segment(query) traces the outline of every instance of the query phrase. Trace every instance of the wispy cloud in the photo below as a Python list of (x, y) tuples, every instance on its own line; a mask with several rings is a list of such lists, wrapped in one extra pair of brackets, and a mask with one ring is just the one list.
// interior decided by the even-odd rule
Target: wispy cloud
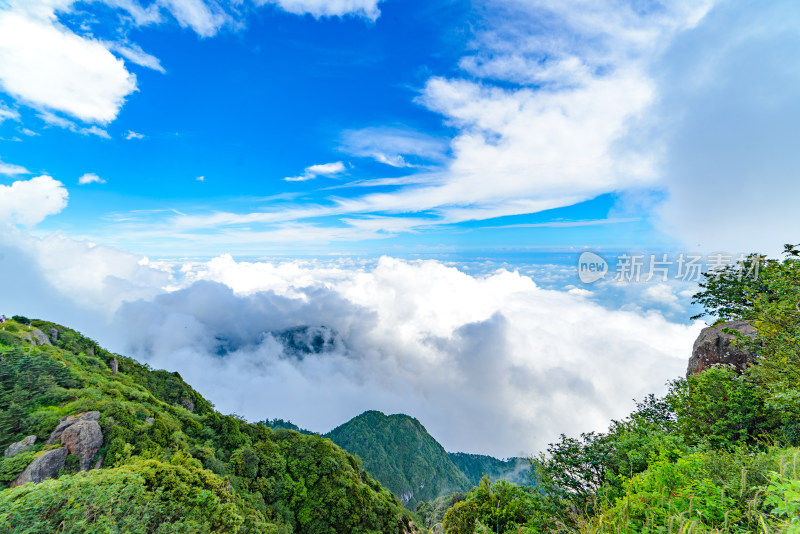
[(84, 126), (80, 126), (76, 123), (68, 119), (59, 116), (49, 111), (42, 111), (37, 116), (47, 124), (68, 130), (86, 136), (93, 135), (107, 139), (111, 139), (111, 137), (105, 129), (94, 125), (86, 127)]
[(15, 176), (25, 174), (31, 174), (25, 167), (18, 165), (5, 163), (0, 159), (0, 175)]
[(94, 183), (103, 184), (107, 181), (103, 179), (96, 174), (92, 173), (86, 173), (80, 177), (78, 181), (78, 185), (85, 185)]
[(135, 140), (144, 139), (146, 135), (130, 130), (126, 133), (125, 139), (128, 140)]
[(378, 4), (383, 0), (254, 0), (260, 5), (273, 4), (290, 13), (301, 14), (309, 14), (315, 17), (326, 17), (350, 15), (363, 17), (375, 21), (380, 15)]
[(2, 102), (0, 102), (0, 124), (7, 120), (19, 120), (20, 116), (18, 111), (9, 108)]
[[(370, 127), (358, 130), (349, 130), (342, 133), (340, 150), (352, 156), (370, 158), (387, 165), (400, 168), (407, 167), (416, 167), (430, 162), (440, 163), (444, 160), (448, 147), (447, 142), (442, 139), (436, 138), (410, 130), (393, 127)], [(413, 157), (414, 162), (407, 160), (409, 156)]]
[(342, 161), (330, 163), (313, 165), (306, 168), (303, 174), (298, 176), (284, 178), (285, 181), (293, 182), (306, 181), (314, 179), (320, 176), (334, 176), (343, 173), (346, 168)]
[(116, 52), (128, 60), (140, 66), (148, 68), (156, 71), (162, 73), (166, 72), (162, 66), (158, 58), (145, 52), (140, 46), (134, 43), (111, 43), (106, 45), (110, 49)]

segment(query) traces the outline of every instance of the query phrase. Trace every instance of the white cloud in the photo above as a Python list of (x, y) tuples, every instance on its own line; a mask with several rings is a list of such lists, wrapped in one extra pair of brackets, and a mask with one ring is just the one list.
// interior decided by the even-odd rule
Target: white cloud
[(0, 124), (7, 120), (13, 120), (18, 121), (20, 117), (19, 113), (15, 110), (9, 108), (2, 102), (0, 102)]
[(108, 45), (111, 50), (115, 51), (128, 60), (140, 66), (148, 68), (162, 73), (166, 73), (165, 69), (161, 65), (159, 59), (154, 56), (143, 51), (141, 47), (134, 43), (113, 43)]
[(84, 185), (94, 183), (103, 184), (107, 182), (95, 173), (85, 173), (79, 178), (78, 183), (80, 185)]
[[(671, 324), (659, 315), (607, 310), (578, 295), (540, 289), (527, 277), (503, 271), (484, 277), (473, 277), (434, 261), (409, 262), (383, 257), (376, 266), (366, 269), (319, 266), (298, 261), (278, 263), (245, 263), (223, 255), (206, 264), (188, 264), (183, 267), (184, 289), (143, 302), (122, 305), (114, 322), (126, 350), (156, 366), (175, 369), (225, 411), (239, 413), (248, 418), (283, 417), (322, 432), (367, 409), (408, 413), (420, 419), (446, 448), (499, 455), (534, 454), (562, 433), (605, 429), (611, 417), (623, 417), (631, 407), (630, 398), (664, 390), (664, 381), (682, 374), (700, 325)], [(270, 333), (298, 326), (329, 327), (338, 332), (343, 345), (330, 352), (299, 360), (287, 353)]]
[(0, 159), (0, 175), (5, 175), (14, 176), (22, 174), (31, 174), (25, 167), (18, 165), (5, 163)]
[(445, 141), (406, 129), (386, 127), (370, 127), (357, 130), (344, 131), (342, 135), (341, 150), (353, 156), (371, 158), (381, 163), (395, 167), (413, 167), (417, 165), (405, 159), (409, 156), (414, 156), (422, 162), (442, 162), (448, 146)]
[(255, 0), (259, 5), (273, 4), (290, 13), (299, 14), (310, 14), (316, 18), (325, 17), (351, 15), (363, 17), (375, 21), (380, 15), (380, 11), (378, 5), (382, 0)]
[(125, 69), (123, 62), (115, 57), (97, 40), (79, 36), (54, 21), (54, 8), (38, 3), (28, 10), (21, 8), (0, 11), (0, 83), (4, 90), (25, 102), (38, 107), (61, 111), (87, 122), (108, 123), (116, 117), (127, 96), (136, 90), (136, 78)]
[(48, 176), (39, 176), (26, 181), (15, 181), (9, 186), (0, 185), (0, 223), (9, 224), (18, 224), (31, 227), (36, 225), (49, 215), (58, 213), (66, 206), (68, 194), (62, 183)]
[(135, 132), (131, 130), (129, 130), (126, 135), (125, 138), (127, 140), (131, 140), (136, 139), (134, 140), (144, 139), (146, 135), (139, 133)]
[(330, 163), (313, 165), (306, 168), (303, 174), (298, 176), (284, 178), (285, 181), (305, 181), (314, 179), (320, 176), (333, 176), (341, 173), (345, 171), (345, 166), (341, 161)]
[(800, 6), (793, 2), (774, 2), (757, 6), (746, 3), (722, 3), (694, 30), (682, 36), (653, 68), (658, 75), (663, 96), (655, 114), (667, 128), (662, 184), (669, 197), (659, 209), (660, 229), (673, 235), (689, 248), (738, 254), (757, 251), (776, 256), (783, 248), (783, 244), (799, 242), (800, 214), (795, 201), (799, 193), (800, 155), (795, 142), (800, 103), (800, 94), (794, 89), (800, 85), (800, 70), (793, 58), (800, 44)]
[(205, 181), (205, 177), (203, 176), (198, 176), (196, 179), (196, 181), (204, 182)]
[(215, 2), (210, 5), (202, 0), (158, 0), (158, 4), (167, 9), (175, 18), (182, 27), (189, 27), (202, 37), (210, 37), (214, 35), (226, 24), (232, 20), (228, 14), (220, 7)]
[(80, 126), (74, 122), (48, 111), (42, 111), (37, 116), (50, 126), (55, 126), (61, 128), (86, 136), (93, 135), (107, 139), (111, 139), (111, 137), (106, 130), (95, 125), (87, 127)]

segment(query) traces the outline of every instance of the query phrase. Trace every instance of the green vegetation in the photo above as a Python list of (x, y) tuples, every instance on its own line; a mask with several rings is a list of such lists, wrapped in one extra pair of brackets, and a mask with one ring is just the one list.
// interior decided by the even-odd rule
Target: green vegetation
[(471, 485), (478, 485), (484, 476), (492, 480), (506, 480), (518, 485), (531, 486), (536, 484), (535, 475), (528, 460), (524, 458), (510, 458), (506, 460), (501, 460), (490, 456), (464, 453), (448, 453), (449, 458), (467, 477)]
[(301, 428), (296, 425), (290, 421), (281, 419), (276, 417), (275, 419), (260, 421), (260, 423), (274, 430), (284, 429), (289, 430), (293, 430), (299, 433), (307, 435), (317, 435), (317, 433)]
[[(724, 320), (747, 320), (759, 333), (754, 340), (737, 334), (737, 341), (758, 355), (757, 363), (741, 373), (724, 366), (712, 367), (699, 374), (673, 381), (665, 398), (648, 397), (638, 404), (635, 412), (621, 421), (613, 421), (607, 433), (588, 433), (576, 438), (564, 436), (548, 447), (547, 453), (532, 461), (538, 478), (538, 488), (526, 488), (485, 479), (467, 494), (458, 496), (444, 514), (426, 504), (419, 508), (428, 525), (440, 519), (444, 533), (652, 533), (761, 533), (800, 532), (800, 373), (800, 249), (787, 245), (784, 260), (768, 260), (752, 254), (744, 264), (706, 275), (695, 302), (705, 306), (704, 314)], [(758, 263), (758, 279), (751, 277)]]
[(468, 489), (471, 485), (466, 477), (451, 460), (444, 448), (428, 433), (418, 420), (402, 414), (387, 416), (377, 411), (368, 411), (331, 431), (326, 436), (346, 450), (360, 457), (365, 469), (396, 495), (411, 509), (422, 501), (429, 501), (445, 494)]
[[(104, 458), (104, 469), (77, 474), (77, 459), (70, 456), (58, 478), (0, 491), (0, 532), (149, 532), (378, 533), (412, 532), (411, 516), (394, 497), (361, 468), (356, 459), (326, 439), (289, 430), (273, 430), (262, 424), (249, 424), (237, 417), (221, 415), (176, 373), (156, 371), (129, 358), (109, 353), (91, 340), (61, 325), (19, 317), (6, 323), (0, 331), (0, 448), (33, 434), (38, 438), (34, 450), (0, 460), (0, 489), (8, 486), (39, 451), (59, 446), (43, 444), (63, 416), (98, 410), (104, 443), (98, 454)], [(53, 328), (58, 335), (53, 345), (34, 346), (34, 327), (48, 335)], [(111, 372), (116, 359), (118, 373)]]

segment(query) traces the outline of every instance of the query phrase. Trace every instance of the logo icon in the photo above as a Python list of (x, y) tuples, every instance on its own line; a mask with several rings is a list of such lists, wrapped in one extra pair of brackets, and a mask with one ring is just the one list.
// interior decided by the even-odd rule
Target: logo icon
[(578, 274), (581, 282), (587, 284), (593, 283), (605, 277), (608, 272), (608, 264), (602, 257), (592, 252), (587, 251), (581, 254), (578, 261)]

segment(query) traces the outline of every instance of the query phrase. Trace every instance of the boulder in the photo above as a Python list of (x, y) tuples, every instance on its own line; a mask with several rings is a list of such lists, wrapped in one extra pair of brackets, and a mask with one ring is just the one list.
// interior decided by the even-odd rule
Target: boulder
[(16, 479), (12, 482), (11, 487), (15, 487), (29, 482), (38, 483), (46, 479), (55, 477), (64, 466), (67, 455), (67, 450), (62, 448), (47, 451), (34, 459)]
[(99, 421), (100, 416), (100, 412), (96, 411), (91, 411), (62, 418), (55, 430), (51, 434), (45, 444), (53, 444), (59, 441), (63, 432), (69, 427), (81, 421)]
[(69, 453), (80, 458), (80, 470), (87, 471), (91, 468), (93, 459), (103, 444), (103, 435), (100, 427), (97, 421), (93, 420), (81, 420), (65, 428), (60, 438), (63, 446)]
[(5, 450), (4, 455), (6, 457), (11, 457), (15, 455), (32, 449), (37, 439), (36, 435), (31, 435), (18, 442), (12, 444)]
[(40, 330), (35, 328), (30, 331), (30, 334), (33, 336), (34, 344), (38, 346), (47, 345), (52, 345), (50, 338)]
[(694, 344), (692, 354), (688, 364), (686, 377), (697, 374), (710, 366), (717, 364), (725, 364), (733, 366), (740, 373), (756, 361), (756, 354), (740, 344), (736, 345), (732, 343), (737, 339), (734, 335), (721, 332), (724, 328), (737, 331), (747, 338), (753, 338), (757, 336), (757, 331), (748, 323), (744, 321), (732, 321), (703, 329)]
[(49, 331), (49, 336), (52, 343), (56, 342), (58, 338), (58, 330), (54, 328), (50, 328)]

